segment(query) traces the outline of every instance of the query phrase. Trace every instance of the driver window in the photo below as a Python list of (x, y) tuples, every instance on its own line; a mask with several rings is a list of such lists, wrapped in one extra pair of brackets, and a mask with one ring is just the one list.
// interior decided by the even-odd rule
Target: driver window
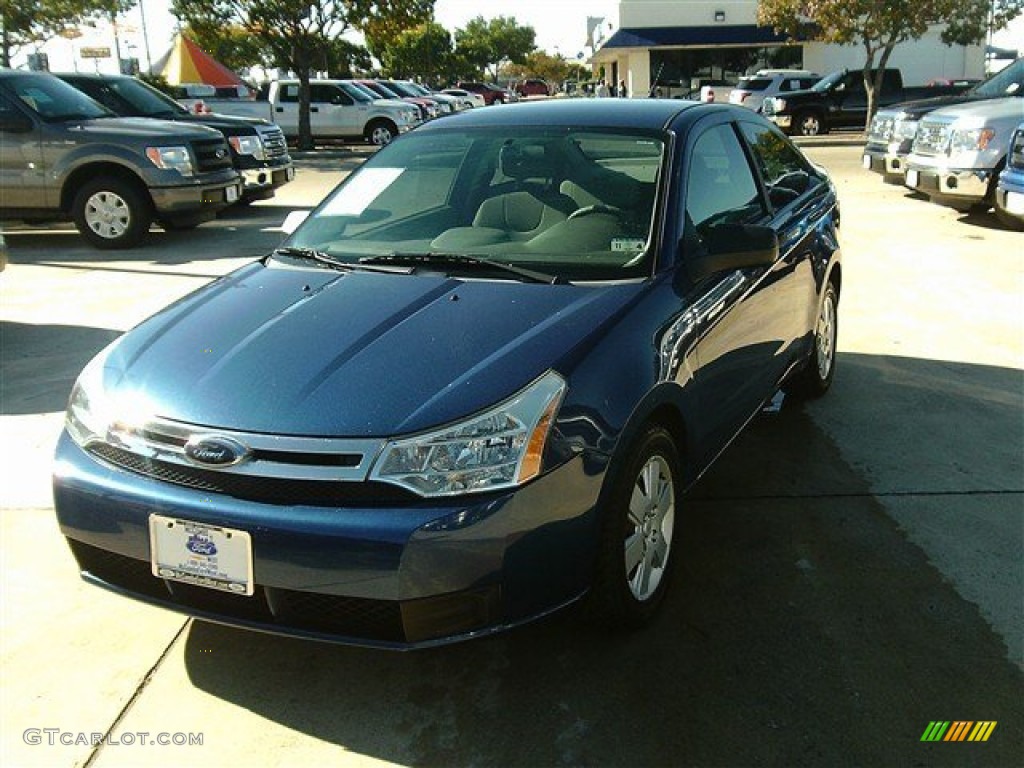
[(704, 237), (709, 229), (723, 222), (739, 223), (756, 221), (765, 214), (751, 169), (737, 137), (729, 125), (718, 125), (704, 132), (697, 140), (692, 149), (687, 180), (685, 209), (687, 222), (692, 224), (698, 237)]

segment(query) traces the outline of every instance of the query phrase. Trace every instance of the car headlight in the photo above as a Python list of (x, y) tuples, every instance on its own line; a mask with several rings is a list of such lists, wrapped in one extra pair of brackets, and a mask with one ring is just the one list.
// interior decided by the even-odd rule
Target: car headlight
[(153, 407), (143, 396), (119, 391), (116, 398), (111, 398), (107, 393), (104, 380), (104, 372), (111, 350), (117, 345), (116, 340), (89, 362), (77, 379), (70, 395), (65, 416), (65, 425), (69, 434), (78, 445), (85, 447), (94, 442), (119, 443), (128, 438), (142, 425), (152, 417)]
[(969, 129), (955, 130), (952, 135), (950, 145), (950, 155), (962, 152), (975, 152), (984, 150), (991, 144), (996, 132), (990, 128)]
[(514, 488), (532, 479), (540, 473), (543, 451), (553, 422), (566, 388), (565, 380), (557, 373), (549, 371), (517, 394), (495, 407), (450, 426), (418, 436), (388, 441), (370, 472), (370, 479), (399, 485), (425, 497), (449, 496)]
[(776, 97), (771, 97), (771, 104), (773, 111), (777, 113), (785, 110), (787, 105), (785, 99), (780, 98)]
[(916, 134), (918, 125), (918, 121), (913, 119), (897, 119), (894, 125), (893, 132), (894, 138), (902, 140), (913, 140)]
[(244, 155), (249, 155), (257, 160), (261, 160), (265, 159), (263, 143), (258, 136), (229, 136), (228, 140), (231, 146), (237, 154)]
[(169, 147), (147, 147), (146, 156), (158, 168), (178, 171), (182, 176), (189, 177), (193, 175), (193, 167), (190, 153), (186, 146), (171, 146)]

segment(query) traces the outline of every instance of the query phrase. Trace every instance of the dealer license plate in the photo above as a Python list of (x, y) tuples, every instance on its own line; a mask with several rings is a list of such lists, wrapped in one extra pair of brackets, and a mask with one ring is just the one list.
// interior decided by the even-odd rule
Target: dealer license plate
[(241, 595), (252, 595), (254, 591), (251, 536), (248, 532), (214, 526), (153, 514), (149, 519), (152, 572), (154, 576)]
[(917, 188), (919, 183), (919, 175), (918, 171), (911, 169), (906, 171), (906, 186), (910, 187)]
[(870, 170), (872, 166), (872, 159), (870, 155), (866, 154), (862, 156), (862, 165), (864, 169)]
[(225, 191), (226, 200), (229, 204), (237, 201), (239, 197), (239, 191), (237, 186), (233, 185), (226, 188)]
[(1007, 190), (1006, 196), (1005, 207), (1008, 212), (1017, 215), (1024, 215), (1024, 194)]
[(288, 181), (292, 181), (295, 177), (295, 172), (294, 167), (290, 167), (286, 169), (286, 177)]

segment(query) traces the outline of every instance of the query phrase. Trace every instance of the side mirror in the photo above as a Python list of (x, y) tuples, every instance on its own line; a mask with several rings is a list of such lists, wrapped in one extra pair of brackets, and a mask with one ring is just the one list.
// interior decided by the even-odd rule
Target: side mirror
[(15, 114), (7, 114), (0, 116), (0, 132), (13, 133), (26, 133), (32, 131), (34, 126), (31, 120), (26, 117)]
[(711, 228), (703, 238), (703, 252), (690, 260), (687, 271), (691, 279), (696, 282), (717, 273), (735, 270), (770, 266), (779, 258), (779, 245), (777, 233), (770, 227), (751, 225), (724, 223)]

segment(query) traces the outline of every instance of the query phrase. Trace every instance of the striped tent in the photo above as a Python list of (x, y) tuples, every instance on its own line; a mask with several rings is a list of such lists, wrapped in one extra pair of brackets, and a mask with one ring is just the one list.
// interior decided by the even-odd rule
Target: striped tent
[(175, 37), (169, 52), (154, 64), (153, 71), (163, 76), (170, 85), (178, 85), (186, 83), (200, 83), (215, 86), (243, 85), (244, 81), (235, 73), (206, 53), (194, 42), (179, 33)]

